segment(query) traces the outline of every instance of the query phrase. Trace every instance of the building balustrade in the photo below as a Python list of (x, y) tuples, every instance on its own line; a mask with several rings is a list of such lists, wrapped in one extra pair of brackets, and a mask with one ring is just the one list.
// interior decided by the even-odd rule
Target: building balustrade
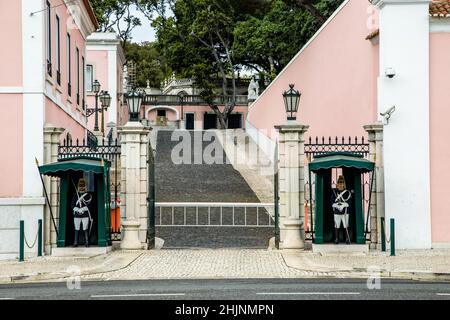
[[(182, 98), (178, 95), (168, 95), (158, 94), (156, 95), (150, 94), (145, 96), (143, 103), (143, 105), (166, 105), (170, 106), (189, 105), (208, 105), (208, 103), (203, 100), (201, 96), (197, 95), (187, 95)], [(226, 99), (222, 96), (218, 96), (214, 101), (218, 106), (223, 105), (231, 103), (233, 97), (229, 96)], [(248, 106), (248, 99), (247, 95), (237, 95), (235, 103), (240, 106)]]

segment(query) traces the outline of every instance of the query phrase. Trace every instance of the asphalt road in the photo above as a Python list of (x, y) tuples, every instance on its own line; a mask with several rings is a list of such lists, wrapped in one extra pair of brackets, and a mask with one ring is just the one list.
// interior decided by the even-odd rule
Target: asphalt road
[(366, 280), (356, 279), (263, 279), (235, 280), (225, 279), (223, 280), (168, 280), (122, 281), (96, 282), (75, 281), (68, 283), (55, 282), (32, 284), (16, 284), (0, 285), (0, 300), (22, 300), (31, 299), (54, 300), (103, 300), (107, 299), (122, 300), (132, 299), (163, 300), (321, 300), (381, 300), (408, 300), (412, 299), (429, 300), (450, 300), (450, 283), (427, 282), (380, 279), (380, 289), (369, 289)]

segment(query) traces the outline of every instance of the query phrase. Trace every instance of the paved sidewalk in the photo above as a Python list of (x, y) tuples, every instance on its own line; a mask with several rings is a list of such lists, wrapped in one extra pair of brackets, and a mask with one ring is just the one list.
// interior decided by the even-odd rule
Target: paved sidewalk
[(49, 256), (39, 257), (31, 259), (27, 259), (23, 262), (13, 261), (0, 261), (0, 283), (24, 282), (47, 281), (69, 277), (75, 274), (84, 275), (108, 272), (115, 270), (119, 270), (127, 267), (140, 256), (143, 252), (136, 252), (116, 251), (108, 254), (88, 257), (53, 257)]
[(362, 277), (371, 275), (375, 272), (380, 272), (381, 277), (438, 280), (450, 280), (450, 249), (435, 249), (431, 250), (396, 250), (396, 256), (391, 257), (389, 252), (383, 252), (377, 251), (366, 254), (333, 254), (323, 255), (310, 252), (298, 253), (300, 252), (284, 252), (283, 255), (287, 264), (291, 267), (306, 271), (313, 270), (320, 272), (337, 272), (346, 276)]
[(365, 278), (373, 276), (376, 271), (383, 277), (394, 278), (434, 280), (450, 280), (450, 250), (425, 250), (403, 251), (399, 250), (396, 257), (390, 257), (388, 253), (374, 252), (367, 255), (322, 255), (309, 252), (241, 249), (225, 249), (211, 250), (194, 250), (117, 251), (104, 255), (87, 258), (67, 258), (43, 257), (20, 263), (16, 261), (0, 262), (0, 283), (22, 282), (57, 281), (80, 274), (82, 280), (133, 280), (156, 279), (212, 279), (287, 278), (312, 278), (316, 277), (349, 278)]

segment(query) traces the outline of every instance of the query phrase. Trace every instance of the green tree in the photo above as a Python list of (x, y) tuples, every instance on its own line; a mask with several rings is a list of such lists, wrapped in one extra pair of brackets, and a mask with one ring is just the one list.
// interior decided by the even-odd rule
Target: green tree
[(148, 79), (150, 86), (159, 88), (161, 83), (168, 75), (167, 65), (164, 57), (159, 52), (155, 44), (150, 42), (145, 42), (140, 44), (130, 42), (125, 51), (125, 54), (127, 61), (133, 61), (136, 66), (137, 74), (136, 85), (140, 87), (146, 87)]
[[(159, 17), (153, 25), (157, 28), (158, 44), (167, 59), (169, 65), (177, 76), (191, 78), (195, 80), (197, 86), (203, 89), (202, 97), (208, 104), (218, 118), (221, 128), (226, 128), (228, 116), (234, 110), (236, 103), (236, 84), (237, 72), (242, 66), (241, 61), (234, 56), (232, 49), (234, 41), (234, 28), (239, 21), (244, 21), (252, 11), (258, 10), (265, 1), (256, 0), (252, 1), (226, 0), (177, 0), (173, 8), (173, 17)], [(221, 111), (217, 101), (218, 96), (223, 97), (225, 108)], [(217, 83), (217, 78), (221, 80)]]
[[(234, 32), (235, 39), (233, 47), (233, 54), (241, 60), (244, 66), (259, 73), (262, 77), (271, 80), (284, 68), (300, 49), (314, 34), (319, 29), (322, 24), (323, 19), (319, 19), (308, 11), (298, 5), (297, 1), (275, 0), (271, 0), (266, 4), (265, 11), (261, 14), (249, 16), (247, 20), (237, 23)], [(322, 17), (327, 18), (337, 7), (342, 1), (321, 0), (316, 2), (315, 7)]]
[(132, 39), (132, 30), (136, 27), (141, 25), (141, 20), (132, 14), (132, 8), (135, 4), (135, 0), (90, 0), (100, 26), (99, 31), (103, 32), (112, 31), (116, 31), (121, 39), (122, 48), (125, 48)]

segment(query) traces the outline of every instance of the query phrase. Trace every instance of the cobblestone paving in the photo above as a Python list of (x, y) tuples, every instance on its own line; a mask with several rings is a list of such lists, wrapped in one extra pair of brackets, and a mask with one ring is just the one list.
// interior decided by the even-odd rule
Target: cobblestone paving
[[(157, 279), (181, 279), (238, 278), (286, 278), (309, 277), (319, 276), (319, 273), (314, 272), (307, 272), (288, 267), (284, 261), (281, 252), (265, 250), (244, 250), (222, 249), (220, 250), (166, 250), (146, 252), (142, 255), (128, 267), (118, 271), (107, 273), (83, 277), (85, 279), (101, 278), (106, 280)], [(329, 275), (326, 273), (320, 273), (323, 276)]]

